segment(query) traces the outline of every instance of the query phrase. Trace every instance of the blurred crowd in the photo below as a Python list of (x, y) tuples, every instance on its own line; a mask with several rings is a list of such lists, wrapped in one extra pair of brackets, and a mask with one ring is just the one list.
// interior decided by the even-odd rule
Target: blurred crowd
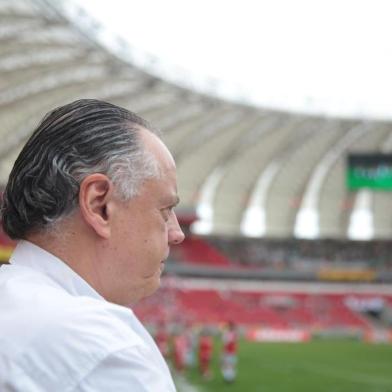
[(276, 240), (214, 237), (207, 240), (210, 244), (226, 255), (234, 262), (246, 266), (255, 266), (277, 270), (313, 270), (324, 266), (355, 267), (365, 268), (370, 267), (385, 270), (392, 270), (392, 241), (370, 241), (362, 242), (358, 241), (326, 240), (304, 240), (294, 239)]

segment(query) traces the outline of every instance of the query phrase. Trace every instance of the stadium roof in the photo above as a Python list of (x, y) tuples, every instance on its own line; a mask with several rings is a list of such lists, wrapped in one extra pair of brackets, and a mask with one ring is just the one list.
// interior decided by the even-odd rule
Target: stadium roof
[(159, 78), (148, 70), (132, 65), (132, 52), (124, 41), (116, 41), (117, 48), (128, 55), (123, 58), (99, 44), (100, 26), (94, 24), (84, 12), (72, 18), (61, 7), (61, 3), (38, 0), (0, 0), (0, 138), (0, 184), (5, 184), (14, 160), (24, 142), (43, 115), (52, 108), (78, 98), (93, 97), (107, 100), (135, 111), (163, 130), (165, 141), (177, 160), (180, 196), (184, 208), (196, 208), (201, 218), (194, 228), (198, 232), (225, 235), (244, 235), (274, 237), (326, 238), (387, 239), (392, 237), (392, 199), (388, 193), (367, 191), (348, 192), (345, 183), (345, 160), (347, 152), (377, 151), (390, 152), (392, 148), (392, 127), (389, 122), (314, 116), (263, 109), (227, 101), (183, 87)]

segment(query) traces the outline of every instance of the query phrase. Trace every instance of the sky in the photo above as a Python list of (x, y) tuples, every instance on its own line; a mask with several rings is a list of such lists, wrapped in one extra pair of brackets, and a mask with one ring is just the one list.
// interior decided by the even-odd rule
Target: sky
[(392, 119), (392, 24), (390, 20), (392, 5), (391, 0), (240, 0), (164, 0), (68, 0), (81, 6), (110, 32), (126, 40), (132, 49), (132, 61), (158, 75), (180, 84), (227, 99), (263, 107), (299, 112), (346, 117)]

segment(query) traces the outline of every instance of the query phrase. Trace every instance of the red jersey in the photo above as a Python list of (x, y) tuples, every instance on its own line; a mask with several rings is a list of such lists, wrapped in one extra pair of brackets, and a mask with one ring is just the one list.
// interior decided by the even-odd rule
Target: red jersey
[(231, 330), (229, 330), (224, 332), (223, 339), (224, 346), (223, 349), (224, 353), (229, 354), (236, 354), (237, 348), (237, 337), (235, 332)]
[(202, 336), (200, 337), (199, 346), (199, 354), (200, 358), (207, 359), (208, 359), (211, 357), (212, 351), (212, 346), (213, 346), (212, 342), (212, 338), (209, 336)]

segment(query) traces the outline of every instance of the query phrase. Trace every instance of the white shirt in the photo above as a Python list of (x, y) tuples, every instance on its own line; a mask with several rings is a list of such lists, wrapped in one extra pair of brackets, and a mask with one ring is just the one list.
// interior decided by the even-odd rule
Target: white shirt
[(107, 302), (78, 275), (63, 262), (51, 254), (27, 241), (21, 241), (17, 246), (10, 260), (11, 265), (5, 265), (0, 268), (0, 392), (135, 392), (144, 391), (157, 392), (176, 391), (168, 368), (154, 341), (130, 309)]

